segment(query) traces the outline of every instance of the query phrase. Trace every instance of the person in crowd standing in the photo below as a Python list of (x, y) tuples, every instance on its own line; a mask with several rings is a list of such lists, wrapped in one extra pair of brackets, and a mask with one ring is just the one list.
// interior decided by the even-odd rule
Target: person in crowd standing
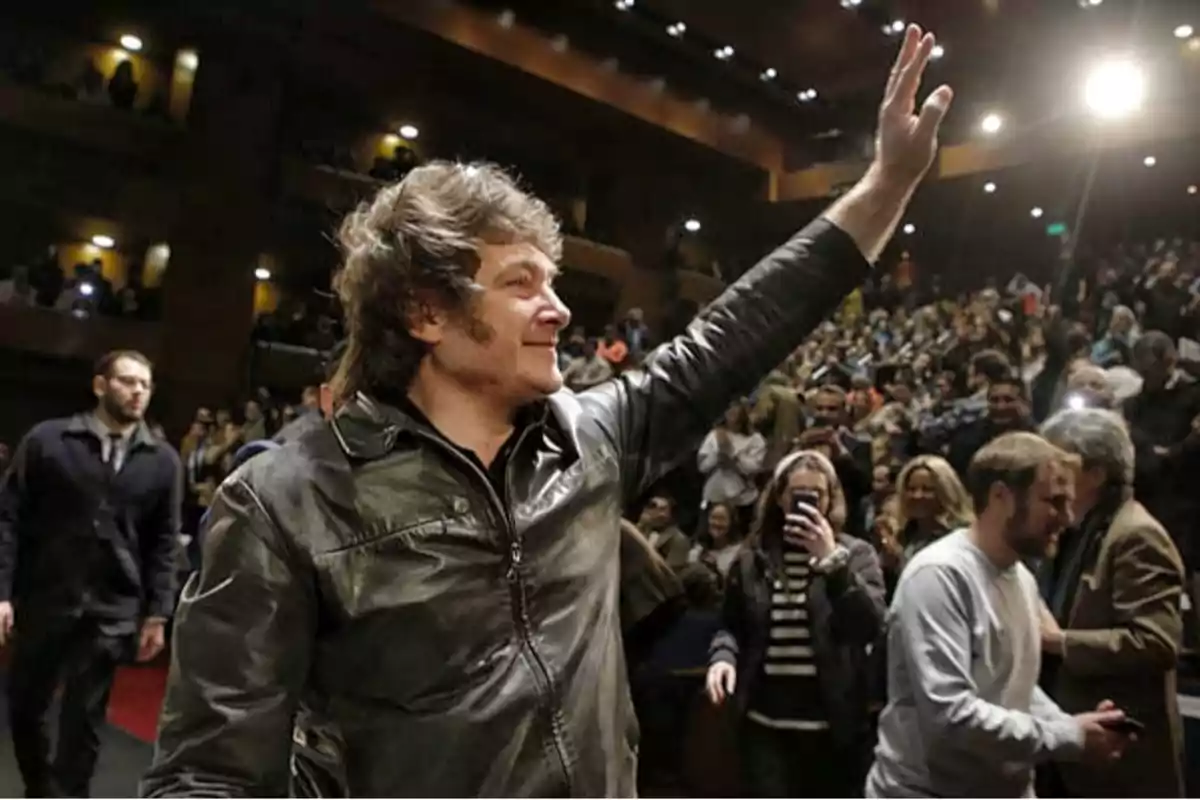
[[(93, 411), (37, 424), (22, 440), (0, 490), (0, 646), (12, 632), (15, 646), (8, 678), (9, 710), (13, 748), (28, 796), (87, 796), (116, 667), (126, 659), (150, 660), (164, 648), (165, 627), (174, 607), (183, 469), (175, 450), (152, 435), (142, 420), (153, 391), (151, 363), (142, 353), (122, 349), (99, 359), (91, 385), (97, 401)], [(61, 683), (57, 746), (51, 761), (44, 720)]]
[(1046, 440), (1081, 459), (1073, 506), (1076, 523), (1061, 536), (1056, 553), (1043, 562), (1038, 577), (1049, 613), (1043, 617), (1041, 636), (1044, 659), (1043, 686), (1067, 713), (1087, 712), (1108, 698), (1145, 726), (1119, 761), (1106, 764), (1063, 764), (1054, 766), (1068, 797), (1183, 797), (1183, 731), (1179, 713), (1176, 668), (1182, 635), (1183, 561), (1166, 531), (1133, 497), (1134, 447), (1121, 416), (1101, 409), (1068, 409), (1050, 418), (1040, 429)]
[(924, 420), (918, 425), (917, 442), (921, 452), (944, 454), (950, 443), (960, 429), (974, 422), (985, 415), (988, 409), (987, 394), (988, 386), (993, 382), (1008, 378), (1013, 372), (1013, 366), (1005, 354), (997, 350), (987, 349), (973, 355), (967, 367), (967, 386), (970, 396), (953, 401), (949, 400), (949, 386), (942, 393), (942, 399), (945, 405), (936, 416)]
[(706, 685), (709, 698), (718, 705), (734, 695), (743, 721), (740, 732), (744, 790), (757, 797), (855, 797), (861, 791), (871, 740), (866, 678), (867, 648), (881, 632), (885, 613), (883, 576), (872, 546), (843, 532), (847, 504), (834, 467), (827, 457), (815, 451), (800, 451), (782, 459), (760, 501), (754, 528), (730, 572), (724, 600), (723, 628), (713, 639)]
[(1029, 417), (1029, 411), (1024, 382), (1019, 376), (1011, 374), (1005, 377), (989, 381), (986, 391), (987, 407), (985, 415), (959, 429), (951, 440), (946, 459), (959, 475), (965, 476), (975, 454), (988, 443), (1004, 433), (1032, 430), (1033, 424)]
[(932, 455), (921, 455), (906, 463), (897, 481), (897, 536), (893, 538), (883, 537), (878, 547), (890, 598), (908, 561), (925, 547), (952, 531), (969, 526), (974, 520), (970, 499), (954, 470), (944, 458)]
[(1000, 436), (977, 453), (966, 478), (977, 516), (975, 524), (947, 535), (922, 550), (909, 563), (900, 580), (888, 617), (888, 702), (880, 716), (875, 761), (867, 778), (867, 797), (1031, 797), (1034, 765), (1048, 759), (1090, 756), (1102, 761), (1120, 756), (1128, 736), (1111, 728), (1125, 716), (1108, 702), (1072, 717), (1061, 710), (1037, 685), (1041, 663), (1038, 584), (1021, 559), (1042, 557), (1071, 519), (1073, 471), (1078, 460), (1032, 433), (1018, 432)]
[(838, 385), (828, 384), (817, 388), (810, 401), (811, 415), (808, 427), (798, 438), (796, 446), (806, 449), (818, 449), (830, 458), (838, 472), (839, 479), (845, 491), (848, 508), (846, 532), (863, 538), (867, 532), (865, 501), (870, 496), (873, 467), (871, 442), (854, 434), (847, 427), (850, 412), (847, 392)]
[(704, 439), (698, 452), (697, 461), (700, 472), (705, 476), (702, 498), (706, 506), (712, 503), (729, 503), (737, 509), (740, 522), (744, 530), (753, 516), (753, 508), (758, 495), (757, 480), (761, 470), (766, 451), (764, 436), (752, 429), (746, 404), (739, 400), (728, 408), (723, 418)]
[(735, 508), (730, 503), (714, 503), (707, 508), (704, 524), (704, 529), (699, 538), (704, 553), (716, 566), (718, 572), (723, 579), (727, 576), (741, 546), (743, 531), (738, 527), (739, 521)]
[(617, 606), (621, 511), (688, 455), (732, 401), (748, 393), (860, 284), (887, 242), (936, 152), (936, 134), (953, 94), (942, 86), (917, 110), (916, 93), (935, 38), (909, 26), (881, 106), (873, 166), (826, 213), (734, 283), (681, 335), (648, 355), (646, 365), (585, 393), (563, 393), (555, 349), (570, 316), (552, 287), (562, 242), (551, 211), (492, 165), (431, 162), (415, 169), (348, 216), (341, 230), (346, 259), (336, 281), (350, 339), (334, 385), (339, 411), (329, 423), (252, 460), (223, 484), (209, 513), (202, 569), (182, 595), (158, 745), (140, 790), (148, 796), (286, 794), (297, 712), (336, 729), (343, 792), (352, 795), (632, 795), (637, 743)]

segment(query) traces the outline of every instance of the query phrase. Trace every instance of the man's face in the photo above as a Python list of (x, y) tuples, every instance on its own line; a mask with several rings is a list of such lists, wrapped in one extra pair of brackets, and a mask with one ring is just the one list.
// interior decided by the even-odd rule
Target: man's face
[(1175, 360), (1170, 357), (1158, 357), (1152, 352), (1139, 350), (1134, 348), (1133, 368), (1143, 378), (1143, 388), (1154, 391), (1166, 385), (1175, 367)]
[(1007, 425), (1015, 423), (1021, 418), (1023, 411), (1023, 401), (1018, 387), (1004, 383), (996, 383), (989, 388), (987, 397), (989, 418), (994, 422), (1000, 425)]
[(891, 492), (891, 477), (889, 468), (884, 465), (874, 467), (872, 477), (872, 492), (878, 497), (885, 497)]
[(152, 393), (152, 376), (149, 367), (136, 360), (129, 358), (119, 358), (113, 365), (108, 376), (96, 376), (93, 383), (94, 394), (107, 414), (120, 424), (131, 424), (141, 420), (150, 401)]
[(1041, 558), (1054, 553), (1061, 532), (1072, 523), (1075, 498), (1074, 472), (1064, 465), (1053, 461), (1040, 466), (1034, 483), (1025, 492), (1013, 492), (1007, 489), (1001, 490), (1008, 494), (1008, 517), (1004, 533), (1005, 539), (1010, 548), (1020, 556), (1026, 558)]
[(512, 404), (523, 404), (556, 392), (563, 386), (556, 351), (559, 332), (570, 323), (570, 313), (551, 287), (558, 269), (545, 253), (528, 243), (484, 244), (480, 247), (480, 265), (474, 279), (477, 290), (465, 313), (471, 316), (463, 320), (440, 314), (415, 326), (413, 334), (430, 345), (434, 368), (458, 383)]
[(843, 397), (836, 393), (827, 391), (818, 391), (812, 401), (812, 411), (814, 422), (818, 427), (837, 427), (843, 423), (846, 403)]
[(640, 518), (638, 527), (644, 531), (652, 532), (664, 530), (672, 524), (672, 510), (670, 501), (666, 498), (657, 496), (651, 498), (643, 510)]
[(244, 410), (244, 415), (247, 422), (256, 422), (262, 418), (262, 411), (257, 401), (251, 400), (246, 403)]

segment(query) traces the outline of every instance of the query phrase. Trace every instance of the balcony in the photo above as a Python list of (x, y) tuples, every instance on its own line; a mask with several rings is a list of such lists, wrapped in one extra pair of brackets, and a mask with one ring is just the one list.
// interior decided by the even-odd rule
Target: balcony
[(13, 306), (2, 306), (0, 310), (0, 348), (66, 359), (82, 359), (89, 363), (111, 350), (128, 348), (139, 350), (157, 363), (162, 350), (162, 332), (160, 323), (146, 322), (96, 316), (81, 318), (49, 308)]

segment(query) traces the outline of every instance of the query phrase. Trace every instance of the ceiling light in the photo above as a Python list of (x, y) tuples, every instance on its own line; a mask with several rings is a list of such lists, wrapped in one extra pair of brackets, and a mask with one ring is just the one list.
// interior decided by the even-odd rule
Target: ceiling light
[(983, 187), (984, 192), (990, 194), (995, 192), (997, 188), (996, 184), (990, 181), (985, 183)]
[(1031, 209), (1030, 214), (1035, 220), (1042, 217), (1044, 213), (1043, 209), (1040, 207), (1035, 207)]
[(1187, 193), (1190, 195), (1196, 195), (1198, 191), (1197, 185), (1193, 184), (1187, 187)]
[(701, 229), (701, 225), (700, 221), (694, 218), (690, 218), (684, 222), (684, 226), (685, 230), (692, 233), (696, 233)]
[(398, 132), (403, 139), (412, 140), (419, 138), (419, 130), (416, 126), (409, 124), (404, 124), (399, 127)]
[(1152, 155), (1147, 155), (1143, 160), (1143, 164), (1147, 167), (1154, 167), (1157, 163), (1156, 157)]
[(803, 90), (797, 94), (797, 99), (801, 102), (810, 102), (816, 99), (818, 95), (816, 90), (812, 87), (807, 89)]
[(1145, 77), (1141, 68), (1129, 59), (1115, 59), (1101, 63), (1092, 69), (1085, 84), (1084, 91), (1084, 98), (1087, 105), (1095, 115), (1104, 118), (1116, 118), (1128, 115), (1141, 106), (1145, 93)]
[(177, 53), (176, 62), (179, 67), (187, 71), (193, 72), (197, 70), (199, 63), (198, 53), (194, 50), (182, 50)]
[(628, 10), (634, 6), (634, 0), (616, 0), (615, 7), (619, 10)]
[(138, 36), (131, 34), (125, 34), (119, 37), (119, 42), (121, 47), (129, 51), (136, 52), (141, 50), (143, 46), (143, 42)]
[(507, 29), (512, 28), (515, 23), (515, 12), (510, 9), (505, 9), (498, 17), (498, 22), (500, 26)]
[(271, 279), (271, 271), (264, 267), (255, 268), (254, 275), (257, 281), (267, 281)]
[(91, 237), (92, 244), (103, 249), (112, 249), (115, 245), (115, 241), (111, 236), (99, 234)]
[(1078, 5), (1082, 8), (1096, 7), (1102, 4), (1103, 0), (1078, 0)]
[(980, 123), (980, 127), (983, 132), (987, 134), (993, 134), (997, 133), (1002, 129), (1004, 122), (1003, 118), (998, 113), (990, 112), (983, 116)]
[(884, 32), (895, 35), (905, 32), (906, 25), (905, 21), (901, 19), (896, 19), (889, 24), (884, 26)]
[(945, 50), (943, 45), (939, 44), (935, 44), (930, 54), (932, 59), (937, 60), (942, 58), (945, 54)]
[(729, 60), (734, 54), (734, 49), (730, 46), (726, 45), (714, 51), (714, 56), (720, 60)]
[(773, 68), (767, 68), (761, 73), (760, 78), (765, 81), (774, 80), (777, 76), (777, 71)]
[(843, 8), (850, 9), (856, 8), (861, 5), (862, 0), (841, 0), (841, 5)]
[(1189, 24), (1183, 24), (1178, 26), (1174, 30), (1174, 36), (1180, 40), (1187, 39), (1193, 36), (1194, 32), (1194, 27)]
[(907, 235), (911, 235), (915, 233), (916, 229), (915, 225), (911, 223), (908, 223), (903, 226), (903, 233)]
[(686, 25), (682, 22), (675, 22), (667, 27), (667, 31), (670, 36), (677, 38), (682, 37), (686, 30)]

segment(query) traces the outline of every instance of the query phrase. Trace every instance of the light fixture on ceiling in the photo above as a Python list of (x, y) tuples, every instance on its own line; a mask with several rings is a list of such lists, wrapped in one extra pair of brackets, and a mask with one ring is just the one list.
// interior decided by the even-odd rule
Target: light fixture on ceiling
[(1089, 109), (1098, 117), (1112, 119), (1127, 116), (1141, 107), (1145, 94), (1145, 74), (1139, 65), (1127, 58), (1118, 58), (1099, 63), (1090, 72), (1084, 85), (1084, 100)]
[(906, 22), (901, 19), (897, 19), (883, 26), (883, 32), (889, 35), (898, 35), (904, 32), (906, 27)]
[(498, 15), (498, 24), (502, 27), (506, 29), (512, 28), (516, 21), (515, 12), (510, 9), (505, 9)]
[(808, 88), (798, 93), (797, 97), (800, 102), (805, 103), (810, 102), (816, 99), (818, 95), (817, 91), (813, 88)]
[(931, 51), (930, 56), (933, 60), (939, 60), (945, 56), (945, 49), (943, 45), (939, 44), (935, 44)]
[(726, 45), (714, 50), (714, 56), (720, 60), (728, 60), (734, 56), (734, 49), (730, 46)]
[(679, 38), (683, 36), (686, 31), (686, 25), (682, 22), (676, 22), (667, 26), (667, 33), (674, 38)]
[(1041, 218), (1044, 213), (1043, 209), (1040, 207), (1033, 207), (1030, 212), (1031, 217), (1035, 219)]
[(840, 0), (841, 6), (846, 9), (852, 9), (856, 8), (860, 6), (863, 0)]
[(760, 76), (760, 79), (764, 81), (769, 81), (774, 80), (777, 76), (777, 71), (773, 68), (769, 67), (763, 71)]
[(906, 223), (903, 227), (903, 233), (906, 235), (911, 235), (916, 232), (916, 228), (914, 224), (910, 223)]
[(1191, 24), (1181, 24), (1174, 29), (1174, 35), (1176, 38), (1181, 40), (1188, 39), (1194, 35), (1195, 29)]
[(1156, 166), (1157, 162), (1156, 156), (1151, 155), (1147, 155), (1143, 160), (1144, 166), (1148, 167), (1152, 167)]
[(138, 36), (131, 34), (124, 34), (119, 37), (119, 43), (123, 49), (133, 52), (139, 52), (143, 47), (143, 41)]
[(981, 118), (980, 125), (981, 130), (986, 134), (993, 135), (997, 133), (1003, 128), (1004, 120), (1001, 115), (995, 112), (988, 112)]
[(176, 63), (182, 69), (189, 72), (194, 72), (198, 69), (199, 63), (199, 57), (197, 51), (189, 49), (179, 51), (176, 57)]
[(100, 234), (98, 234), (91, 237), (92, 244), (103, 249), (112, 249), (115, 245), (115, 240), (111, 236)]
[(997, 187), (996, 183), (989, 181), (984, 184), (983, 189), (984, 192), (990, 194), (996, 192)]
[(1096, 7), (1102, 4), (1103, 0), (1078, 0), (1078, 5), (1082, 8), (1087, 8)]
[(1200, 189), (1198, 189), (1197, 185), (1193, 184), (1187, 187), (1187, 193), (1190, 195), (1196, 195)]
[(254, 277), (259, 281), (269, 281), (273, 275), (270, 270), (264, 267), (257, 267), (254, 272)]
[(699, 220), (694, 218), (689, 218), (684, 223), (685, 230), (691, 233), (695, 233), (700, 231), (702, 226)]
[(634, 0), (616, 0), (615, 7), (619, 10), (625, 11), (631, 9), (635, 4)]
[(418, 128), (411, 124), (403, 124), (398, 129), (398, 133), (404, 140), (414, 140), (418, 138), (420, 133)]

